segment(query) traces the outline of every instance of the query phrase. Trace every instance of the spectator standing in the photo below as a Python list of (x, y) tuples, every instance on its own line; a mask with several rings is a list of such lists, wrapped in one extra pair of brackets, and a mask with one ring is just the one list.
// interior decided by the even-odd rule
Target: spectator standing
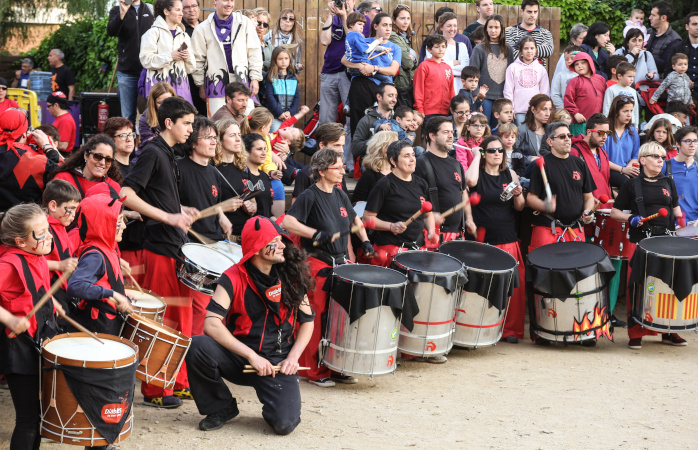
[[(581, 47), (582, 44), (587, 34), (589, 27), (581, 23), (576, 23), (570, 30), (570, 46), (574, 46)], [(569, 64), (565, 62), (565, 58), (561, 56), (558, 61), (553, 77), (554, 78), (560, 73), (567, 73)]]
[(450, 100), (455, 96), (455, 92), (451, 64), (444, 60), (447, 47), (447, 39), (441, 35), (436, 35), (425, 38), (425, 45), (430, 56), (420, 65), (415, 73), (414, 85), (415, 109), (425, 114), (425, 121), (434, 115), (448, 115), (450, 108)]
[(143, 147), (146, 142), (159, 135), (161, 130), (159, 124), (157, 116), (157, 112), (160, 106), (166, 98), (175, 96), (175, 92), (168, 83), (163, 82), (156, 84), (151, 90), (147, 102), (146, 111), (141, 115), (138, 128), (140, 133), (140, 140), (139, 149)]
[(587, 53), (592, 59), (596, 74), (603, 76), (605, 80), (609, 80), (612, 76), (611, 71), (606, 69), (606, 63), (609, 58), (609, 54), (614, 54), (616, 50), (610, 40), (610, 27), (605, 22), (595, 22), (590, 26), (587, 34), (581, 47), (583, 52)]
[(21, 63), (21, 69), (15, 72), (15, 78), (12, 83), (11, 88), (18, 88), (27, 89), (28, 87), (30, 74), (34, 71), (34, 63), (32, 59), (28, 58), (24, 58)]
[(536, 54), (536, 42), (532, 36), (526, 36), (519, 43), (519, 56), (512, 65), (507, 68), (504, 90), (504, 97), (512, 101), (517, 125), (521, 125), (525, 117), (531, 98), (537, 94), (544, 94), (548, 95), (550, 92), (550, 86), (547, 71), (535, 56)]
[(698, 12), (692, 12), (685, 18), (685, 28), (688, 34), (687, 38), (682, 41), (680, 46), (675, 47), (668, 58), (669, 61), (675, 53), (682, 53), (688, 56), (689, 64), (687, 73), (693, 84), (692, 90), (693, 96), (698, 98)]
[(150, 29), (155, 19), (152, 6), (144, 3), (140, 0), (132, 0), (130, 5), (124, 0), (119, 0), (119, 4), (111, 9), (107, 26), (107, 35), (118, 38), (118, 48), (117, 77), (119, 96), (121, 107), (121, 116), (128, 118), (134, 125), (136, 120), (137, 92), (139, 78), (143, 69), (139, 57), (142, 35)]
[(363, 1), (355, 8), (362, 14), (368, 17), (369, 20), (372, 21), (378, 13), (383, 12), (382, 8), (379, 3), (370, 1)]
[(669, 22), (673, 15), (673, 9), (670, 3), (666, 1), (660, 1), (652, 4), (651, 12), (649, 18), (649, 22), (651, 29), (648, 34), (647, 43), (645, 47), (653, 56), (658, 69), (662, 77), (666, 76), (672, 71), (671, 62), (671, 57), (681, 45), (681, 38), (677, 32), (673, 30)]
[[(436, 35), (438, 30), (438, 26), (439, 20), (443, 14), (450, 13), (456, 13), (453, 9), (449, 7), (442, 7), (437, 9), (434, 15), (434, 23), (436, 24), (435, 29), (432, 34)], [(454, 40), (458, 43), (463, 43), (467, 46), (468, 55), (472, 55), (473, 46), (469, 38), (464, 35), (460, 33), (456, 33)], [(419, 54), (419, 63), (421, 64), (426, 57), (426, 48), (423, 44)], [(405, 8), (410, 8), (404, 5), (398, 5), (398, 7), (401, 6)]]
[[(196, 27), (200, 23), (199, 19), (200, 9), (199, 0), (182, 0), (183, 14), (182, 24), (188, 36), (191, 38)], [(200, 115), (207, 115), (207, 109), (206, 102), (198, 96), (198, 91), (192, 77), (191, 73), (188, 74), (188, 79), (190, 90), (190, 94), (192, 98), (192, 103), (196, 108)]]
[(486, 20), (490, 15), (494, 14), (494, 4), (493, 0), (476, 0), (475, 2), (477, 11), (479, 16), (477, 20), (468, 25), (465, 29), (463, 33), (464, 36), (468, 37), (480, 26), (484, 25)]
[(401, 63), (399, 72), (394, 78), (394, 84), (398, 91), (398, 105), (403, 106), (412, 107), (414, 102), (413, 85), (413, 79), (415, 70), (417, 66), (416, 54), (411, 50), (411, 39), (413, 32), (411, 26), (411, 15), (409, 7), (402, 5), (397, 5), (392, 13), (393, 27), (389, 40), (401, 49), (402, 53)]
[(300, 27), (296, 21), (296, 15), (292, 8), (287, 8), (282, 10), (276, 23), (272, 28), (269, 38), (273, 48), (284, 45), (292, 54), (293, 58), (292, 63), (297, 73), (300, 73), (304, 68), (301, 58), (302, 56), (302, 47), (303, 43), (301, 38)]
[(282, 122), (289, 119), (297, 113), (300, 102), (300, 96), (298, 80), (293, 62), (293, 52), (284, 46), (275, 47), (272, 56), (272, 62), (265, 81), (266, 99), (266, 106), (274, 116), (274, 120), (271, 129), (272, 133), (278, 130)]
[(621, 48), (616, 51), (616, 55), (623, 55), (636, 69), (636, 73), (634, 83), (642, 81), (659, 81), (660, 75), (657, 70), (657, 67), (652, 54), (643, 48), (643, 41), (644, 37), (641, 30), (633, 28), (628, 30)]
[(536, 24), (539, 14), (540, 5), (538, 0), (523, 0), (521, 6), (521, 11), (522, 21), (515, 26), (511, 27), (506, 30), (506, 43), (514, 49), (514, 58), (517, 58), (519, 53), (518, 49), (520, 41), (525, 37), (529, 36), (533, 37), (536, 43), (537, 51), (537, 56), (543, 67), (547, 67), (546, 59), (552, 56), (555, 47), (552, 36), (550, 31)]
[(256, 31), (261, 44), (263, 63), (263, 72), (267, 72), (269, 70), (273, 48), (268, 31), (270, 26), (270, 16), (268, 12), (262, 8), (258, 8), (256, 15)]
[(64, 93), (68, 101), (72, 101), (75, 91), (75, 80), (71, 69), (62, 62), (65, 56), (63, 51), (59, 49), (54, 49), (50, 51), (47, 59), (51, 68), (52, 78), (52, 91), (60, 91)]
[(76, 139), (76, 126), (75, 121), (72, 116), (68, 111), (68, 102), (64, 93), (60, 91), (56, 91), (47, 97), (47, 111), (55, 118), (53, 125), (58, 129), (60, 137), (60, 141), (56, 143), (59, 151), (65, 158), (69, 157), (74, 147)]
[[(445, 13), (440, 16), (437, 29), (437, 33), (445, 37), (447, 41), (446, 52), (443, 58), (446, 63), (450, 65), (453, 71), (454, 88), (455, 92), (459, 92), (463, 87), (463, 83), (461, 79), (461, 73), (463, 69), (469, 65), (470, 60), (467, 46), (463, 43), (454, 41), (458, 26), (457, 17), (454, 13)], [(427, 57), (431, 58), (431, 54), (427, 48)]]
[(564, 108), (564, 97), (567, 85), (570, 80), (578, 75), (574, 70), (572, 65), (574, 61), (575, 54), (581, 51), (581, 48), (575, 45), (570, 45), (565, 49), (560, 61), (562, 61), (565, 67), (565, 71), (556, 72), (551, 83), (551, 95), (555, 108), (562, 109)]

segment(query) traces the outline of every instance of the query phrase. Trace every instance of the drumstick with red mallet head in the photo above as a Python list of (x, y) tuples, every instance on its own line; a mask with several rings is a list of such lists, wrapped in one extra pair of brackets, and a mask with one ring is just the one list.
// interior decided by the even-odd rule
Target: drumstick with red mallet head
[(470, 195), (468, 200), (462, 202), (451, 208), (447, 210), (441, 215), (441, 219), (443, 219), (458, 211), (462, 209), (469, 203), (472, 205), (478, 205), (482, 197), (476, 192)]
[(541, 172), (541, 174), (544, 184), (546, 196), (544, 203), (546, 212), (552, 213), (552, 195), (546, 172), (544, 167), (545, 163), (543, 157), (537, 157), (536, 162)]
[(404, 223), (406, 227), (410, 225), (410, 224), (424, 213), (427, 213), (432, 211), (433, 207), (432, 203), (427, 201), (425, 201), (421, 206), (420, 210), (415, 213), (406, 221)]
[(595, 212), (598, 208), (600, 205), (608, 203), (609, 201), (610, 200), (608, 196), (604, 194), (598, 197), (599, 203), (595, 204), (593, 208), (591, 209), (591, 213)]
[(641, 224), (647, 221), (654, 219), (658, 217), (666, 217), (668, 214), (668, 210), (665, 208), (661, 208), (658, 212), (649, 216), (640, 219), (640, 224)]
[[(334, 233), (331, 238), (331, 243), (343, 236), (348, 234), (355, 233), (359, 231), (363, 228), (369, 229), (373, 229), (375, 226), (375, 219), (371, 217), (372, 218), (367, 218), (365, 222), (361, 225), (356, 225), (351, 227), (349, 231), (345, 231)], [(319, 243), (317, 241), (313, 241), (313, 246), (319, 246)]]

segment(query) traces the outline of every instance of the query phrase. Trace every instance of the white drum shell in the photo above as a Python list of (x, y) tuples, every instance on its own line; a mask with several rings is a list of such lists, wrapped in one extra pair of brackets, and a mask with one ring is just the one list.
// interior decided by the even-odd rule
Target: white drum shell
[(642, 327), (661, 332), (672, 332), (698, 329), (698, 284), (693, 285), (690, 295), (682, 301), (676, 299), (673, 289), (660, 279), (652, 276), (646, 276), (642, 285), (638, 287), (638, 291), (633, 301), (632, 316)]

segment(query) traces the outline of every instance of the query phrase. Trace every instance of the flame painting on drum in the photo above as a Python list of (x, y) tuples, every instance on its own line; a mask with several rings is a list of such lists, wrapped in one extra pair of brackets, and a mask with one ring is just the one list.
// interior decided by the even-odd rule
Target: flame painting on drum
[[(598, 303), (594, 306), (593, 310), (585, 314), (583, 320), (580, 322), (574, 319), (573, 329), (575, 342), (577, 341), (579, 336), (586, 332), (586, 336), (588, 336), (593, 332), (597, 340), (601, 337), (605, 337), (611, 341), (613, 341), (613, 336), (610, 330), (610, 323), (608, 315), (607, 306), (599, 307)], [(591, 321), (588, 317), (591, 316)]]

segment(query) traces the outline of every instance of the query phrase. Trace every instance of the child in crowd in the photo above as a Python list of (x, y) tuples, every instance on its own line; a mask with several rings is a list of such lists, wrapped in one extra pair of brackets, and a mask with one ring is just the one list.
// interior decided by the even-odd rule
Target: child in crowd
[(609, 87), (614, 85), (618, 82), (617, 77), (617, 68), (620, 63), (628, 61), (622, 56), (620, 55), (612, 55), (606, 62), (605, 67), (606, 73), (610, 76), (606, 83), (608, 88)]
[(572, 115), (573, 121), (570, 127), (570, 132), (574, 135), (584, 134), (586, 129), (586, 121), (588, 117), (602, 109), (604, 96), (606, 89), (606, 80), (600, 75), (596, 74), (593, 61), (589, 55), (584, 52), (580, 52), (575, 56), (572, 68), (579, 76), (569, 81), (566, 90), (564, 100), (564, 108)]
[(513, 102), (506, 98), (501, 98), (494, 101), (492, 108), (493, 114), (497, 122), (498, 126), (492, 130), (492, 135), (498, 135), (498, 131), (499, 125), (510, 123), (514, 122)]
[(308, 106), (302, 105), (297, 113), (281, 123), (276, 133), (270, 133), (270, 145), (272, 152), (281, 158), (286, 166), (282, 171), (282, 177), (281, 181), (285, 184), (291, 186), (298, 172), (306, 166), (292, 158), (293, 154), (297, 153), (303, 149), (305, 145), (305, 136), (302, 130), (294, 126), (309, 110)]
[[(352, 63), (361, 63), (372, 64), (370, 58), (369, 44), (375, 41), (373, 37), (365, 38), (363, 34), (363, 30), (366, 24), (366, 17), (362, 14), (357, 12), (353, 12), (347, 15), (347, 28), (349, 31), (346, 36), (345, 43), (345, 56), (347, 60)], [(388, 76), (377, 73), (371, 77), (383, 83), (392, 83), (392, 78)], [(373, 54), (375, 55), (390, 50), (385, 47), (373, 47)], [(362, 76), (360, 69), (348, 69), (348, 72), (352, 76)], [(385, 43), (382, 39), (378, 41), (378, 45)], [(272, 54), (272, 61), (275, 59)]]
[(478, 87), (480, 75), (480, 72), (478, 68), (473, 66), (466, 66), (461, 73), (461, 78), (463, 82), (463, 87), (459, 92), (459, 94), (464, 96), (469, 102), (471, 112), (482, 112), (482, 103), (488, 91), (488, 87), (485, 85)]
[[(678, 151), (675, 146), (674, 134), (672, 131), (672, 124), (668, 119), (660, 118), (655, 121), (645, 137), (648, 142), (653, 141), (659, 143), (666, 150), (666, 160), (677, 157)], [(643, 136), (641, 134), (641, 143), (645, 143), (642, 140)]]
[(549, 95), (550, 91), (550, 87), (548, 75), (545, 68), (536, 57), (537, 49), (535, 39), (531, 36), (527, 36), (520, 40), (518, 47), (520, 56), (507, 68), (503, 93), (503, 97), (512, 101), (516, 124), (519, 125), (524, 121), (526, 112), (529, 107), (529, 103), (532, 97), (537, 94), (544, 94)]
[(678, 129), (686, 125), (688, 116), (691, 114), (691, 110), (689, 106), (680, 102), (673, 101), (675, 102), (668, 102), (664, 110), (664, 113), (655, 115), (643, 126), (643, 133), (647, 134), (655, 121), (661, 119), (666, 119), (672, 124), (672, 132), (676, 133)]
[(691, 89), (691, 81), (687, 73), (689, 62), (688, 57), (682, 53), (676, 53), (671, 60), (673, 70), (664, 80), (652, 96), (650, 100), (650, 104), (656, 104), (661, 95), (666, 90), (668, 94), (668, 102), (677, 101), (689, 105), (694, 105)]
[(456, 159), (463, 165), (464, 170), (467, 170), (474, 158), (471, 149), (479, 147), (483, 140), (491, 134), (486, 116), (481, 113), (474, 113), (469, 120), (461, 133), (461, 137), (455, 146)]
[(455, 143), (459, 137), (459, 133), (471, 115), (471, 107), (469, 101), (465, 96), (458, 94), (451, 99), (450, 105), (450, 109), (454, 130), (454, 134), (453, 139)]
[(397, 132), (399, 141), (407, 138), (407, 131), (414, 119), (413, 109), (403, 106), (399, 106), (395, 108), (393, 118), (389, 119), (381, 118), (375, 121), (373, 127), (378, 131), (381, 126), (386, 123), (390, 125), (390, 131)]
[(523, 176), (526, 167), (524, 155), (521, 152), (514, 148), (515, 143), (518, 137), (518, 127), (513, 123), (504, 123), (498, 125), (498, 135), (502, 141), (506, 152), (507, 167), (511, 169), (520, 176)]
[(627, 34), (630, 29), (637, 29), (641, 31), (644, 37), (644, 44), (647, 45), (648, 36), (647, 29), (644, 25), (644, 21), (645, 15), (644, 11), (640, 9), (635, 9), (631, 11), (629, 20), (625, 21), (625, 26), (623, 30), (623, 37), (625, 38)]
[(563, 109), (556, 109), (554, 113), (550, 117), (548, 123), (564, 122), (570, 125), (572, 122), (572, 116), (567, 110)]
[(562, 70), (556, 73), (551, 83), (551, 98), (555, 107), (559, 109), (564, 107), (564, 97), (567, 85), (570, 80), (578, 75), (573, 69), (572, 65), (576, 54), (582, 50), (581, 47), (574, 45), (570, 45), (565, 48), (563, 56), (566, 67), (570, 70)]
[(114, 335), (118, 335), (124, 322), (120, 314), (132, 311), (130, 299), (125, 296), (124, 283), (117, 246), (126, 227), (123, 216), (123, 205), (121, 200), (110, 195), (107, 186), (98, 185), (90, 189), (80, 204), (80, 214), (77, 220), (82, 242), (76, 253), (79, 257), (77, 268), (68, 282), (67, 292), (70, 296), (81, 300), (73, 314), (73, 318), (90, 331)]
[(425, 151), (420, 142), (417, 141), (417, 136), (420, 130), (425, 119), (425, 115), (417, 110), (413, 110), (413, 120), (409, 126), (407, 133), (408, 138), (412, 139), (416, 156), (418, 156)]
[[(78, 261), (75, 257), (76, 250), (69, 239), (66, 229), (74, 220), (81, 198), (79, 191), (71, 184), (64, 180), (55, 179), (47, 184), (42, 196), (42, 207), (48, 211), (47, 217), (50, 232), (53, 238), (51, 252), (46, 257), (48, 267), (51, 272), (51, 283), (55, 282), (65, 271), (74, 271), (77, 266)], [(67, 293), (67, 282), (64, 282), (59, 290), (54, 294), (54, 298), (58, 301), (67, 313), (72, 309), (71, 300)], [(64, 325), (60, 320), (59, 324)]]
[(608, 117), (611, 104), (616, 96), (623, 95), (627, 96), (633, 99), (635, 106), (633, 110), (632, 123), (638, 130), (640, 123), (640, 116), (639, 112), (640, 108), (638, 95), (633, 86), (636, 73), (636, 69), (630, 62), (623, 61), (616, 67), (615, 72), (617, 83), (607, 88), (604, 95), (603, 110), (603, 114)]
[(433, 57), (425, 59), (415, 72), (413, 83), (415, 100), (415, 109), (424, 113), (427, 119), (433, 115), (449, 115), (450, 99), (456, 95), (453, 80), (453, 72), (449, 64), (443, 61), (447, 45), (447, 39), (441, 35), (431, 35), (424, 38), (425, 46)]
[(475, 31), (469, 36), (473, 48), (483, 42), (485, 38), (485, 27), (482, 25), (475, 29)]
[(293, 57), (290, 51), (283, 46), (278, 46), (272, 51), (271, 64), (269, 70), (266, 75), (266, 81), (264, 85), (266, 93), (265, 100), (265, 105), (274, 116), (274, 120), (271, 130), (276, 131), (280, 126), (282, 122), (290, 118), (298, 112), (300, 99), (299, 84), (295, 73), (295, 69), (292, 63)]

